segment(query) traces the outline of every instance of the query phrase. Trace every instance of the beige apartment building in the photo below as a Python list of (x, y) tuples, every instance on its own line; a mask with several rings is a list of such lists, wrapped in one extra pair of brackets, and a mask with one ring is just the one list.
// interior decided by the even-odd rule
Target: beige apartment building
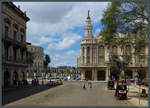
[(40, 46), (33, 45), (30, 43), (28, 43), (27, 45), (27, 49), (30, 53), (31, 51), (33, 55), (34, 60), (33, 58), (33, 62), (32, 66), (28, 66), (28, 77), (29, 77), (39, 76), (37, 77), (42, 76), (42, 74), (44, 71), (44, 66), (43, 62), (44, 52), (42, 47)]
[(26, 80), (26, 70), (27, 66), (26, 59), (26, 28), (27, 30), (26, 24), (29, 20), (29, 19), (26, 14), (26, 12), (22, 12), (19, 7), (17, 7), (11, 2), (2, 2), (2, 73), (3, 79), (2, 83), (3, 87), (6, 87), (12, 85), (14, 81), (19, 81)]
[[(101, 35), (93, 36), (92, 31), (93, 28), (91, 23), (91, 19), (89, 15), (88, 15), (84, 29), (84, 38), (81, 42), (81, 55), (77, 60), (77, 65), (78, 69), (81, 73), (81, 80), (85, 80), (86, 79), (96, 81), (108, 81), (111, 76), (116, 76), (113, 71), (109, 68), (109, 56), (113, 54), (116, 55), (121, 56), (127, 54), (127, 55), (131, 55), (129, 66), (130, 70), (127, 74), (130, 78), (134, 78), (137, 74), (136, 70), (141, 67), (143, 71), (142, 72), (143, 77), (145, 77), (146, 73), (147, 70), (148, 72), (148, 45), (146, 48), (138, 57), (133, 54), (134, 52), (134, 39), (132, 39), (125, 44), (119, 45), (115, 45), (110, 48), (110, 50), (108, 50), (108, 47), (104, 45), (104, 43)], [(115, 39), (120, 39), (125, 37), (125, 35), (119, 34), (118, 33), (118, 38)]]

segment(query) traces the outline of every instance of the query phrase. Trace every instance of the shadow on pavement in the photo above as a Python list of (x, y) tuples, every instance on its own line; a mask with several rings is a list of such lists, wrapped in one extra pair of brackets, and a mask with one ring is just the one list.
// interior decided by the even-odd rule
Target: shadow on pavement
[(2, 97), (2, 105), (4, 105), (10, 103), (14, 101), (16, 101), (23, 98), (30, 96), (43, 91), (51, 88), (56, 87), (56, 86), (51, 87), (53, 86), (39, 85), (37, 86), (32, 86), (25, 88), (20, 88), (12, 90), (6, 91), (3, 90)]

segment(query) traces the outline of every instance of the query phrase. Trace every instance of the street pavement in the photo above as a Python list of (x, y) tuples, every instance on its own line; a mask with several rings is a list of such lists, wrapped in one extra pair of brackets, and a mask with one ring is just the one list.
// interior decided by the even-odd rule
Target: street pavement
[[(139, 86), (132, 84), (129, 86), (128, 100), (130, 102), (134, 105), (137, 106), (148, 106), (148, 97), (139, 97)], [(142, 92), (142, 89), (146, 89), (146, 93), (148, 94), (148, 87), (141, 86), (140, 93)]]
[(82, 88), (85, 82), (75, 81), (71, 81), (69, 82), (64, 82), (64, 84), (53, 88), (50, 88), (35, 94), (21, 99), (4, 105), (5, 106), (132, 106), (134, 105), (125, 100), (116, 100), (114, 96), (114, 90), (107, 90), (107, 83), (101, 82), (92, 82), (92, 88), (89, 87), (86, 81), (86, 89), (84, 89)]

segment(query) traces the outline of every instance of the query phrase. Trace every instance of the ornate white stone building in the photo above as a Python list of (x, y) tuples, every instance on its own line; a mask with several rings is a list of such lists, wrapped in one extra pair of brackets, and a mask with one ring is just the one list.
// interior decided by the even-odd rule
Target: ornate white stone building
[(27, 46), (27, 51), (32, 52), (33, 56), (34, 60), (33, 58), (33, 63), (31, 67), (29, 65), (28, 70), (28, 77), (33, 77), (34, 75), (37, 76), (42, 76), (42, 74), (44, 71), (44, 66), (43, 62), (44, 52), (43, 48), (40, 46), (33, 45), (28, 43)]
[(2, 75), (3, 81), (2, 85), (5, 87), (11, 86), (12, 85), (17, 81), (27, 80), (26, 79), (26, 70), (27, 66), (26, 59), (26, 28), (27, 30), (26, 23), (30, 20), (27, 16), (25, 11), (24, 13), (21, 9), (20, 11), (20, 7), (16, 7), (12, 2), (2, 2), (2, 40)]
[[(136, 76), (137, 72), (135, 72), (137, 68), (138, 68), (142, 67), (143, 71), (142, 75), (145, 77), (147, 68), (148, 66), (148, 45), (144, 51), (143, 52), (139, 57), (135, 57), (135, 55), (133, 55), (134, 49), (134, 41), (132, 38), (131, 41), (123, 45), (115, 45), (111, 47), (109, 51), (107, 46), (105, 46), (101, 35), (93, 36), (92, 32), (93, 28), (91, 23), (91, 19), (88, 11), (88, 16), (86, 20), (86, 23), (84, 29), (84, 38), (81, 42), (81, 55), (77, 60), (77, 65), (78, 69), (81, 73), (81, 80), (87, 79), (89, 80), (98, 81), (96, 80), (103, 81), (107, 81), (111, 76), (111, 75), (115, 76), (113, 72), (109, 69), (108, 61), (109, 61), (108, 56), (113, 54), (116, 55), (120, 56), (126, 54), (131, 54), (131, 60), (129, 64), (130, 72), (126, 74), (131, 77), (129, 78), (132, 78)], [(118, 34), (118, 39), (124, 38), (124, 35)], [(110, 53), (107, 52), (111, 51), (110, 52)]]

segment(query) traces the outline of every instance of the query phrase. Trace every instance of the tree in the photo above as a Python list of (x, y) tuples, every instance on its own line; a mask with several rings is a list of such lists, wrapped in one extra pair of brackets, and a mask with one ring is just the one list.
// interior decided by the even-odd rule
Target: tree
[(109, 46), (115, 44), (117, 44), (116, 39), (116, 34), (118, 33), (122, 33), (126, 35), (131, 38), (135, 38), (136, 42), (135, 43), (135, 49), (136, 49), (135, 53), (137, 54), (138, 53), (145, 47), (147, 43), (145, 37), (148, 38), (148, 21), (147, 4), (146, 6), (147, 1), (145, 0), (138, 2), (133, 1), (129, 2), (113, 2), (110, 4), (109, 5), (106, 10), (105, 10), (102, 18), (101, 21), (104, 27), (103, 28), (100, 34), (102, 34), (105, 45)]
[(34, 57), (32, 52), (28, 51), (27, 51), (26, 55), (27, 53), (27, 60), (26, 58), (27, 63), (29, 66), (29, 70), (30, 72), (28, 73), (31, 73), (31, 67), (33, 63)]
[[(121, 45), (125, 45), (129, 40), (134, 40), (134, 48), (135, 50), (134, 55), (136, 56), (140, 55), (143, 50), (147, 45), (148, 41), (148, 21), (149, 23), (147, 9), (148, 8), (147, 1), (145, 0), (141, 1), (137, 1), (123, 2), (112, 2), (112, 3), (108, 5), (107, 9), (105, 10), (102, 18), (101, 21), (103, 25), (103, 28), (100, 34), (103, 36), (102, 38), (104, 42), (104, 43), (108, 48), (109, 54), (110, 52), (110, 47), (114, 45), (115, 44)], [(121, 34), (127, 35), (123, 38), (120, 38), (116, 35), (119, 33), (123, 33)], [(125, 56), (127, 56), (123, 58), (127, 58), (128, 55), (123, 55)], [(114, 65), (116, 64), (113, 61)], [(117, 60), (116, 63), (118, 62)], [(108, 58), (110, 58), (111, 56)]]
[(45, 78), (47, 73), (48, 64), (51, 63), (51, 59), (50, 59), (49, 55), (46, 54), (44, 58), (44, 62), (45, 74)]

